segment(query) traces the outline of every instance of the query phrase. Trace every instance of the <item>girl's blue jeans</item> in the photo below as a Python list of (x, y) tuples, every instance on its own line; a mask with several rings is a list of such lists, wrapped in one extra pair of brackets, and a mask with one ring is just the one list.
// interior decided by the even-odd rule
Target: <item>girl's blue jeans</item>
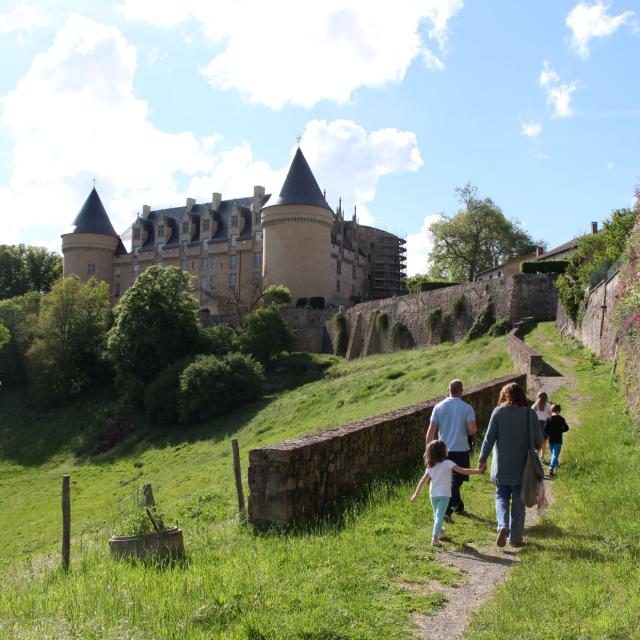
[(449, 497), (445, 496), (432, 497), (430, 498), (434, 515), (433, 537), (439, 537), (442, 529), (446, 511), (449, 501)]
[(525, 519), (525, 506), (521, 498), (521, 485), (507, 485), (499, 484), (496, 488), (495, 501), (497, 521), (497, 530), (504, 528), (509, 528), (509, 534), (508, 543), (522, 543)]
[(559, 463), (559, 457), (562, 445), (561, 443), (555, 443), (549, 445), (551, 452), (550, 469), (554, 469), (558, 467)]

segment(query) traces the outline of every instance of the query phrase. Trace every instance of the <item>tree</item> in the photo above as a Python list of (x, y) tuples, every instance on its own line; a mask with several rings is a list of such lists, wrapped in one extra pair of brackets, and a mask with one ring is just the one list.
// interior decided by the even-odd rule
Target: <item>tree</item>
[(49, 291), (54, 283), (62, 274), (62, 258), (57, 254), (41, 247), (20, 245), (0, 245), (0, 300), (24, 294), (30, 291), (45, 293)]
[(239, 332), (239, 338), (242, 346), (242, 350), (251, 355), (259, 362), (266, 366), (273, 356), (284, 351), (291, 351), (295, 342), (295, 337), (282, 318), (276, 306), (257, 308), (247, 315)]
[(111, 317), (108, 284), (91, 279), (84, 284), (74, 275), (56, 282), (51, 291), (42, 298), (37, 327), (37, 336), (27, 354), (29, 376), (42, 400), (64, 400), (80, 392), (100, 373), (106, 336)]
[(39, 306), (42, 296), (36, 292), (29, 293), (4, 300), (0, 300), (0, 322), (6, 327), (9, 332), (10, 339), (0, 351), (0, 377), (5, 383), (14, 384), (24, 382), (27, 376), (26, 369), (26, 356), (35, 336), (39, 310)]
[(108, 335), (107, 350), (116, 372), (118, 382), (123, 386), (129, 385), (129, 392), (134, 393), (141, 391), (141, 387), (154, 379), (163, 368), (189, 355), (197, 352), (202, 343), (201, 324), (197, 314), (199, 304), (188, 292), (191, 277), (176, 267), (162, 267), (155, 265), (145, 270), (125, 293), (114, 311), (115, 322)]
[(453, 217), (443, 216), (443, 220), (433, 223), (429, 231), (433, 241), (430, 276), (455, 281), (473, 281), (479, 272), (533, 252), (537, 243), (521, 228), (518, 222), (507, 219), (497, 205), (490, 198), (480, 199), (476, 187), (469, 184), (455, 190), (465, 207)]

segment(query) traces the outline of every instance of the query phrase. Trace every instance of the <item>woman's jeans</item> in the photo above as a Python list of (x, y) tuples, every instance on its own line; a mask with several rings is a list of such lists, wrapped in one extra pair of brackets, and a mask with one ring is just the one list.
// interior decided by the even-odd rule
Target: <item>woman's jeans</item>
[(554, 443), (549, 445), (551, 452), (550, 469), (556, 469), (559, 465), (559, 457), (562, 445), (561, 443)]
[(503, 528), (509, 529), (509, 534), (508, 543), (522, 543), (525, 518), (525, 506), (521, 498), (521, 485), (507, 485), (499, 484), (496, 488), (495, 502), (496, 506), (497, 526), (498, 531)]
[(449, 497), (437, 496), (439, 497), (430, 497), (434, 515), (433, 537), (439, 537), (442, 529), (446, 510), (449, 502)]

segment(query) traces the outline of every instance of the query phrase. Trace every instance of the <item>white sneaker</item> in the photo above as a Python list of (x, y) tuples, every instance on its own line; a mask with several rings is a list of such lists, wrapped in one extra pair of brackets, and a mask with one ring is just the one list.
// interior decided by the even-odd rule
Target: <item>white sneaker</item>
[(438, 538), (432, 538), (431, 545), (432, 546), (440, 547), (442, 544), (441, 540)]

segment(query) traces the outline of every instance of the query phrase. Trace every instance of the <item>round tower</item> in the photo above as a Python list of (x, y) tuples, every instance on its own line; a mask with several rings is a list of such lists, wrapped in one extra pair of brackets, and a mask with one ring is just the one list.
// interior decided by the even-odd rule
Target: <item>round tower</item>
[(63, 276), (77, 274), (83, 282), (93, 277), (106, 282), (111, 286), (113, 281), (113, 261), (114, 255), (120, 246), (121, 242), (111, 223), (103, 205), (94, 187), (74, 221), (70, 232), (62, 235), (63, 269)]
[(294, 157), (283, 185), (278, 196), (269, 200), (260, 213), (263, 230), (263, 277), (267, 284), (283, 284), (290, 289), (293, 302), (302, 297), (322, 296), (327, 302), (334, 296), (336, 281), (331, 266), (331, 237), (333, 214), (322, 193), (299, 147)]

